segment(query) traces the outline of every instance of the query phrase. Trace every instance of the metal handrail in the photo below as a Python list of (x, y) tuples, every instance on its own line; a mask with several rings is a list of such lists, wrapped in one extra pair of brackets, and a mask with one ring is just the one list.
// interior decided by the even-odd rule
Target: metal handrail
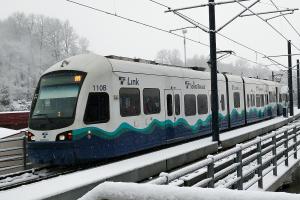
[[(250, 141), (243, 144), (238, 144), (233, 148), (216, 155), (210, 155), (205, 159), (194, 164), (190, 165), (169, 173), (161, 173), (160, 177), (149, 182), (152, 184), (168, 184), (173, 181), (177, 180), (188, 181), (188, 175), (200, 169), (208, 168), (203, 172), (206, 173), (206, 178), (203, 178), (192, 186), (195, 187), (214, 187), (217, 180), (235, 172), (237, 173), (236, 177), (231, 180), (221, 187), (228, 187), (234, 186), (241, 191), (245, 187), (250, 188), (253, 184), (258, 183), (258, 188), (263, 188), (263, 177), (272, 171), (273, 171), (273, 175), (277, 176), (277, 166), (284, 162), (287, 167), (289, 164), (289, 159), (292, 155), (297, 160), (297, 153), (300, 148), (298, 148), (300, 143), (297, 139), (300, 134), (300, 121), (295, 124), (286, 126), (261, 137), (258, 137)], [(222, 159), (230, 158), (232, 160), (236, 162), (217, 171), (216, 168), (222, 165)], [(257, 151), (252, 154), (245, 157), (244, 151), (256, 145)], [(246, 171), (242, 168), (256, 161), (256, 165), (248, 170)], [(272, 153), (267, 159), (263, 159), (262, 156)], [(283, 146), (283, 149), (277, 149), (277, 148)], [(255, 176), (253, 177), (249, 179), (249, 176)]]

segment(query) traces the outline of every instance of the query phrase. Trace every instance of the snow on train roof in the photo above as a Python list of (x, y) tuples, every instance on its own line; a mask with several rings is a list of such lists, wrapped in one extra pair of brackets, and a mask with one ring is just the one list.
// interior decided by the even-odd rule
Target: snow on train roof
[[(155, 63), (155, 64), (132, 61), (140, 59), (131, 59), (125, 60), (113, 58), (107, 58), (103, 56), (91, 53), (88, 54), (82, 54), (70, 57), (53, 65), (49, 69), (44, 72), (44, 74), (55, 71), (64, 70), (76, 70), (90, 73), (88, 72), (104, 73), (108, 71), (115, 72), (119, 72), (136, 73), (153, 75), (166, 76), (170, 76), (188, 78), (194, 78), (208, 80), (210, 79), (210, 72), (199, 71), (188, 68), (172, 66), (168, 66)], [(244, 78), (246, 83), (251, 83), (258, 84), (258, 83), (270, 85), (275, 85), (277, 84), (271, 81), (249, 78)], [(228, 80), (234, 82), (244, 82), (240, 76), (232, 75), (227, 74)], [(223, 74), (218, 74), (218, 80), (226, 81)], [(65, 60), (67, 63), (65, 67), (62, 66)]]
[[(122, 60), (114, 59), (109, 59), (112, 65), (113, 71), (117, 72), (138, 73), (152, 75), (166, 76), (181, 77), (206, 79), (206, 80), (210, 79), (210, 73), (208, 72), (199, 71), (183, 67), (169, 66), (157, 64), (152, 64)], [(225, 78), (222, 74), (218, 74), (218, 79), (221, 80), (225, 81)]]
[(265, 80), (253, 78), (245, 78), (244, 76), (244, 79), (245, 83), (249, 84), (262, 85), (274, 86), (274, 87), (276, 86), (276, 82), (271, 81), (269, 80)]

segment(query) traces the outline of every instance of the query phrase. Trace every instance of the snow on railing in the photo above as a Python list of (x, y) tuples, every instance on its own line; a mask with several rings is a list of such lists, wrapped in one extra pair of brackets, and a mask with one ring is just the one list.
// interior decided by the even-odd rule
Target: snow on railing
[(120, 183), (106, 182), (99, 185), (78, 200), (146, 200), (150, 200), (148, 199), (157, 200), (176, 200), (180, 199), (185, 200), (238, 200), (272, 200), (276, 199), (289, 200), (300, 200), (300, 194), (279, 193), (269, 192), (243, 191), (223, 189), (219, 189), (187, 187), (178, 187), (163, 185), (144, 184), (128, 183)]
[(258, 183), (258, 188), (263, 188), (263, 177), (273, 170), (273, 176), (277, 176), (277, 166), (284, 162), (285, 166), (289, 166), (289, 157), (293, 156), (296, 160), (299, 143), (300, 129), (300, 123), (298, 122), (286, 126), (261, 137), (258, 137), (244, 144), (238, 144), (233, 148), (215, 155), (210, 155), (205, 159), (169, 173), (161, 173), (159, 177), (148, 182), (149, 184), (166, 185), (170, 184), (180, 186), (180, 185), (196, 187), (208, 187), (212, 188), (216, 187), (227, 188), (236, 188), (240, 190), (247, 189), (256, 183)]

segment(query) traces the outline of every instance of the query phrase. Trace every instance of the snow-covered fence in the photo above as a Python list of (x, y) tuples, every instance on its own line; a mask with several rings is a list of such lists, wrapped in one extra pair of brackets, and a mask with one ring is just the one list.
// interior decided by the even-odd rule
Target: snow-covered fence
[(164, 199), (173, 200), (183, 199), (186, 200), (221, 200), (219, 199), (226, 200), (272, 200), (276, 199), (293, 200), (300, 200), (300, 194), (277, 193), (271, 192), (265, 192), (243, 191), (223, 189), (200, 188), (180, 187), (155, 185), (147, 184), (125, 183), (120, 183), (106, 182), (99, 185), (78, 200), (146, 200), (166, 200)]
[(6, 174), (6, 173), (15, 171), (15, 169), (26, 169), (27, 163), (26, 139), (26, 137), (24, 136), (19, 136), (21, 137), (17, 137), (2, 139), (0, 139), (0, 174)]
[[(300, 125), (299, 121), (293, 125), (289, 125), (278, 130), (243, 144), (239, 144), (233, 148), (215, 155), (209, 155), (206, 159), (172, 172), (168, 173), (161, 173), (159, 177), (149, 182), (151, 184), (170, 184), (179, 186), (181, 185), (197, 187), (208, 187), (212, 188), (216, 187), (231, 188), (236, 188), (240, 190), (247, 189), (258, 182), (258, 188), (263, 188), (264, 184), (263, 183), (264, 177), (272, 171), (274, 176), (277, 176), (277, 167), (283, 163), (287, 166), (289, 166), (289, 158), (293, 156), (296, 160), (299, 147)], [(198, 179), (197, 183), (191, 185), (191, 179)], [(226, 162), (233, 160), (232, 164), (226, 166)], [(221, 169), (215, 170), (221, 166)]]

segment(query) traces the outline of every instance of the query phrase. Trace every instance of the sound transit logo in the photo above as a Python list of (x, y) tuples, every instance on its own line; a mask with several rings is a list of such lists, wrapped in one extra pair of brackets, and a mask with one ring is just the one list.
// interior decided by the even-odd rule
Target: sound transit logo
[(139, 85), (139, 79), (137, 78), (131, 79), (133, 78), (127, 77), (119, 77), (119, 80), (122, 86), (123, 85), (126, 83), (128, 85)]

